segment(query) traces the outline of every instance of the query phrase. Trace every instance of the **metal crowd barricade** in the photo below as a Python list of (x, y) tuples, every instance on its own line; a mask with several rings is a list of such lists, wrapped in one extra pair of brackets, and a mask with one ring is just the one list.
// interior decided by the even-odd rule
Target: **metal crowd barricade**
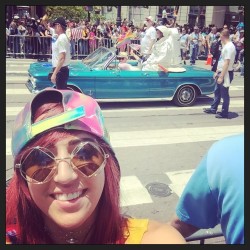
[(6, 56), (12, 57), (17, 58), (15, 57), (24, 58), (35, 58), (39, 59), (52, 57), (51, 56), (51, 49), (52, 41), (51, 37), (44, 37), (37, 35), (38, 36), (20, 35), (10, 35), (6, 37)]
[(205, 240), (208, 239), (220, 237), (223, 237), (224, 240), (224, 238), (223, 234), (221, 230), (221, 226), (219, 225), (216, 226), (216, 227), (208, 229), (201, 229), (190, 236), (185, 238), (187, 242), (200, 241), (200, 244), (205, 244)]
[[(51, 58), (52, 52), (52, 41), (51, 37), (47, 37), (22, 35), (7, 35), (6, 38), (6, 56), (15, 58), (19, 57), (20, 58), (47, 59)], [(74, 41), (72, 40), (70, 41), (71, 45), (71, 59), (80, 59), (84, 58), (99, 47), (101, 46), (109, 48), (115, 47), (116, 44), (114, 40), (110, 38), (102, 38), (100, 39), (91, 40), (89, 39), (78, 39)], [(129, 42), (132, 44), (140, 44), (140, 39), (134, 39)], [(130, 48), (127, 44), (126, 51), (130, 53)], [(117, 53), (119, 53), (120, 49), (117, 49)]]

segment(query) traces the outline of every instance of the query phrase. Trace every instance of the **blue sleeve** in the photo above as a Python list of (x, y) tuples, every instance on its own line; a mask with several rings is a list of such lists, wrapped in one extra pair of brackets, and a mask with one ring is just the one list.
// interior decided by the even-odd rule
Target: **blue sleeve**
[(217, 209), (217, 203), (211, 191), (208, 180), (207, 171), (207, 155), (205, 155), (193, 174), (185, 187), (183, 192), (177, 204), (176, 213), (180, 220), (187, 223), (200, 228), (212, 228), (218, 224)]

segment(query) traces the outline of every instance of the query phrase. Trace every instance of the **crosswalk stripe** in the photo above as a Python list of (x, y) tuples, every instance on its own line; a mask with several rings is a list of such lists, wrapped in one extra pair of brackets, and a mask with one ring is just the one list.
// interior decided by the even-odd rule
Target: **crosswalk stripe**
[(26, 70), (17, 70), (19, 71), (15, 70), (13, 71), (9, 70), (7, 72), (6, 70), (6, 75), (9, 74), (28, 74), (28, 71)]
[[(26, 94), (31, 94), (27, 88), (6, 88), (6, 95), (14, 95), (19, 94), (17, 95)], [(9, 77), (7, 78), (11, 81), (14, 81), (15, 79), (16, 78), (18, 82), (23, 81), (24, 83), (26, 82), (28, 78), (27, 77), (13, 78)], [(243, 90), (244, 90), (244, 86), (231, 86), (230, 89), (230, 91)]]
[(27, 88), (25, 89), (18, 89), (14, 88), (12, 89), (6, 89), (6, 95), (22, 95), (31, 94), (29, 90)]
[[(108, 110), (102, 109), (102, 111), (105, 115), (105, 113), (110, 113), (114, 114), (116, 112), (128, 112), (126, 111), (133, 112), (142, 112), (149, 111), (147, 112), (155, 111), (174, 110), (172, 111), (189, 110), (200, 110), (202, 109), (201, 106), (182, 107), (171, 107), (165, 106), (167, 107), (163, 107), (145, 108), (124, 108)], [(15, 116), (21, 111), (23, 107), (6, 107), (6, 115), (9, 116)], [(230, 99), (230, 108), (237, 107), (244, 107), (244, 100), (236, 100), (232, 99), (231, 101)]]
[(194, 169), (191, 169), (189, 170), (176, 171), (168, 172), (165, 173), (170, 180), (173, 183), (169, 184), (170, 189), (176, 194), (180, 197), (184, 188), (186, 184), (190, 178), (194, 171)]
[[(15, 81), (20, 82), (21, 81), (26, 82), (28, 78), (28, 71), (26, 76), (19, 75), (18, 77), (14, 76), (10, 76), (6, 77), (6, 81), (9, 82), (14, 82)], [(10, 87), (6, 89), (12, 89)], [(18, 88), (21, 89), (23, 88)]]
[(110, 134), (111, 142), (112, 146), (116, 148), (141, 146), (162, 145), (184, 143), (198, 142), (205, 141), (211, 141), (220, 139), (228, 135), (233, 134), (239, 133), (244, 131), (244, 125), (234, 125), (232, 126), (222, 126), (210, 127), (188, 128), (167, 129), (153, 130), (136, 131), (124, 132), (111, 132)]
[(122, 207), (127, 206), (142, 204), (151, 203), (153, 202), (147, 190), (136, 176), (125, 176), (121, 178), (120, 186), (121, 188), (121, 197), (120, 201)]
[[(110, 132), (111, 143), (114, 148), (118, 148), (127, 147), (159, 145), (165, 145), (181, 143), (187, 143), (218, 140), (228, 135), (231, 135), (243, 132), (244, 130), (244, 125), (233, 125), (231, 126), (202, 127), (194, 128), (183, 128), (171, 129), (149, 130), (138, 131), (122, 132)], [(6, 155), (11, 155), (11, 138), (6, 138)]]
[[(122, 207), (135, 205), (142, 204), (153, 203), (153, 201), (147, 189), (142, 184), (140, 180), (135, 176), (122, 176), (121, 179), (121, 186), (120, 184), (121, 190), (121, 196), (120, 203)], [(190, 170), (186, 170), (167, 172), (165, 173), (170, 180), (172, 182), (167, 186), (179, 197), (180, 197), (183, 191), (183, 190), (194, 171), (196, 169), (188, 169)]]

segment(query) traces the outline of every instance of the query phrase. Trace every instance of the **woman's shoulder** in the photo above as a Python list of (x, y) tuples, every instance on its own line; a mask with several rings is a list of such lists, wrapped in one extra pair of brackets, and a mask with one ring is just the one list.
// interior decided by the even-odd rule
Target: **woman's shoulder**
[(157, 221), (151, 220), (149, 220), (148, 226), (148, 230), (144, 235), (142, 239), (142, 244), (185, 244), (186, 242), (184, 238), (175, 228), (170, 225), (166, 223), (162, 223)]

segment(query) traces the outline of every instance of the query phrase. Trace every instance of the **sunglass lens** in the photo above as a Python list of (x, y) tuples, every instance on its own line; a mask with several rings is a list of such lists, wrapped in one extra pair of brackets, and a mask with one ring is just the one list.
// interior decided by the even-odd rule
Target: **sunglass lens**
[(21, 168), (21, 172), (25, 179), (31, 182), (44, 182), (46, 179), (50, 174), (52, 170), (55, 166), (54, 156), (53, 155), (49, 150), (42, 148), (32, 148), (34, 149), (30, 150), (22, 162)]
[(95, 146), (91, 143), (88, 142), (84, 144), (80, 144), (74, 151), (75, 151), (72, 161), (73, 165), (79, 169), (85, 176), (90, 177), (96, 173), (102, 165), (104, 161), (104, 156), (100, 149), (96, 146)]

